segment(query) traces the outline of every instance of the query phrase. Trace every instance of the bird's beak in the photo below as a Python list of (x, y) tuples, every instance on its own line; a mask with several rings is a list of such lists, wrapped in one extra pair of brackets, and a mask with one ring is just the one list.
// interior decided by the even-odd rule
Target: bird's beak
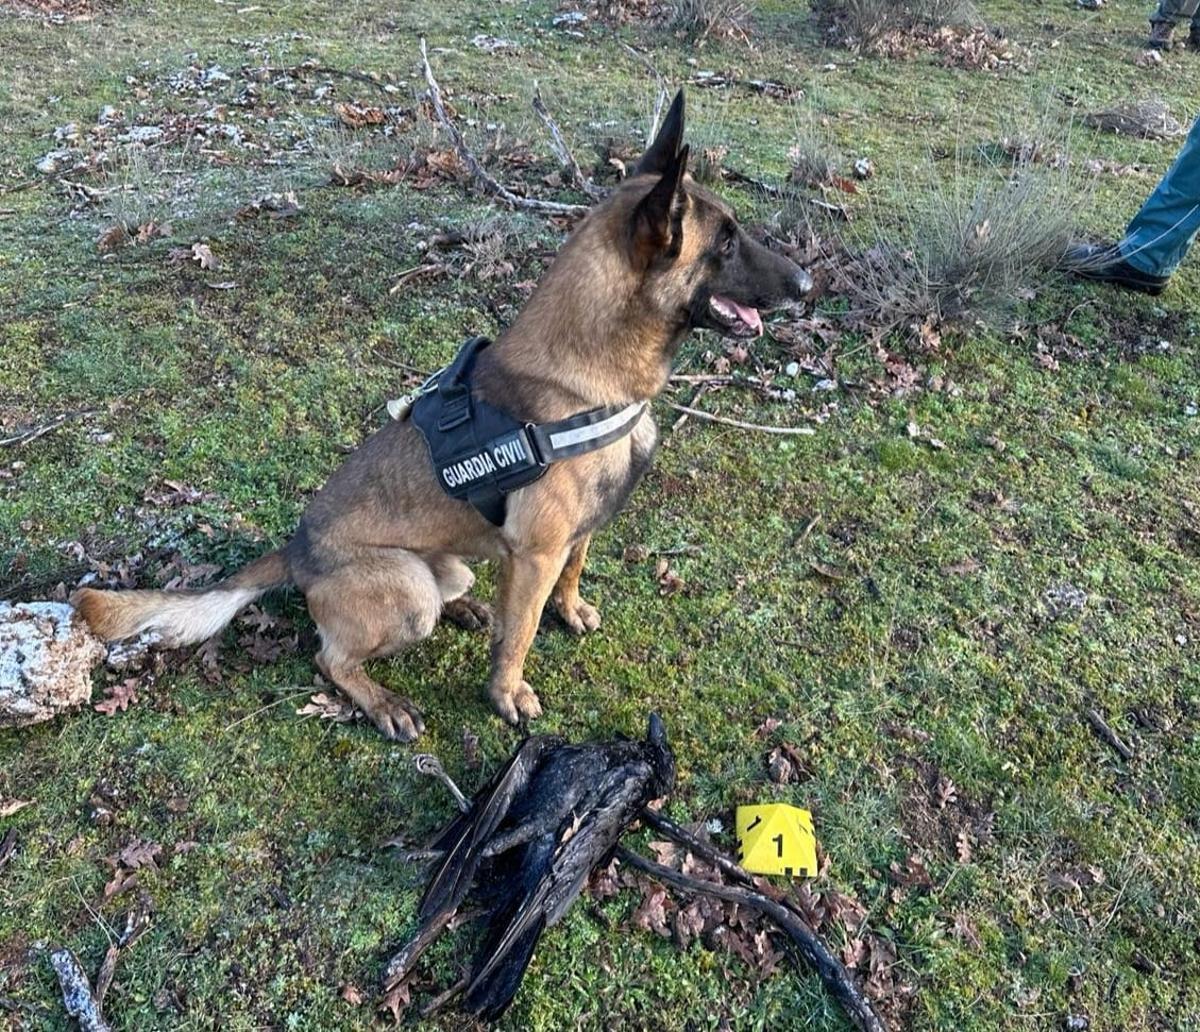
[(660, 744), (666, 742), (666, 733), (665, 726), (661, 718), (656, 712), (652, 712), (649, 717), (649, 721), (647, 739), (653, 743)]

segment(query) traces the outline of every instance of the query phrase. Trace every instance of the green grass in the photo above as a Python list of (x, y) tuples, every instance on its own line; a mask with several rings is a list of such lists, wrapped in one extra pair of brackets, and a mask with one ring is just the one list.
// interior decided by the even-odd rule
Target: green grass
[[(601, 633), (579, 643), (547, 624), (527, 667), (548, 713), (538, 727), (577, 738), (639, 732), (650, 707), (663, 713), (678, 755), (677, 818), (731, 820), (736, 804), (776, 798), (812, 808), (832, 885), (866, 906), (870, 930), (896, 943), (899, 979), (915, 989), (906, 1026), (960, 1031), (1061, 1028), (1068, 1014), (1088, 1015), (1093, 1030), (1186, 1029), (1200, 1023), (1200, 745), (1199, 436), (1200, 265), (1191, 260), (1156, 301), (1072, 283), (1048, 282), (1012, 315), (1026, 327), (949, 335), (939, 355), (911, 359), (941, 385), (892, 399), (853, 389), (818, 395), (799, 377), (800, 407), (838, 406), (813, 437), (782, 440), (692, 421), (672, 436), (627, 511), (595, 540), (584, 588), (606, 617)], [(869, 155), (879, 174), (850, 205), (885, 224), (934, 155), (971, 151), (1050, 111), (1078, 163), (1093, 156), (1147, 164), (1148, 174), (1100, 178), (1079, 203), (1085, 229), (1115, 235), (1173, 157), (1175, 147), (1069, 130), (1068, 94), (1085, 110), (1156, 92), (1187, 118), (1200, 84), (1200, 59), (1173, 52), (1162, 70), (1134, 66), (1146, 10), (1123, 0), (1094, 13), (999, 0), (981, 6), (1019, 48), (1019, 67), (996, 74), (945, 69), (936, 57), (861, 60), (825, 47), (802, 5), (764, 3), (754, 49), (710, 41), (699, 51), (653, 30), (588, 28), (585, 42), (550, 29), (554, 3), (401, 5), (364, 0), (348, 5), (118, 3), (91, 20), (52, 27), (0, 13), (0, 431), (85, 412), (32, 444), (0, 451), (0, 595), (42, 596), (98, 563), (141, 555), (140, 580), (153, 584), (166, 557), (231, 566), (286, 538), (309, 496), (409, 381), (401, 365), (432, 369), (470, 332), (490, 332), (518, 300), (509, 283), (455, 277), (388, 290), (433, 229), (485, 216), (489, 206), (450, 185), (349, 190), (326, 185), (334, 159), (385, 168), (406, 142), (337, 130), (331, 102), (384, 96), (341, 78), (329, 98), (263, 85), (261, 110), (227, 106), (224, 117), (281, 154), (210, 142), (169, 145), (139, 164), (114, 143), (108, 169), (68, 176), (107, 193), (82, 208), (32, 168), (67, 121), (89, 129), (106, 103), (149, 125), (235, 98), (242, 65), (320, 63), (390, 74), (402, 85), (385, 103), (409, 108), (420, 83), (415, 38), (426, 34), (442, 84), (479, 141), (489, 121), (534, 152), (540, 175), (555, 167), (528, 106), (533, 78), (587, 165), (602, 138), (637, 139), (650, 108), (654, 82), (618, 44), (634, 42), (672, 82), (706, 67), (786, 80), (806, 91), (797, 107), (747, 93), (691, 89), (688, 114), (697, 139), (727, 144), (729, 165), (763, 178), (782, 177), (795, 136), (816, 123), (845, 156)], [(339, 998), (347, 982), (372, 995), (384, 956), (411, 930), (420, 880), (380, 846), (397, 833), (417, 841), (450, 815), (450, 801), (366, 725), (323, 726), (294, 715), (312, 681), (311, 626), (297, 596), (265, 603), (297, 624), (299, 651), (256, 663), (228, 631), (217, 685), (197, 658), (173, 658), (128, 711), (109, 718), (90, 710), (0, 738), (0, 796), (35, 801), (0, 824), (17, 830), (18, 851), (0, 871), (0, 1027), (65, 1028), (43, 944), (68, 943), (94, 972), (132, 897), (102, 900), (111, 857), (136, 837), (163, 845), (163, 864), (139, 879), (154, 911), (149, 932), (121, 959), (107, 1008), (118, 1028), (369, 1027), (373, 1010)], [(731, 955), (623, 929), (638, 900), (628, 893), (594, 908), (580, 906), (543, 941), (505, 1028), (844, 1028), (841, 1016), (813, 978), (785, 969), (763, 982)], [(442, 627), (429, 641), (371, 671), (424, 706), (431, 750), (471, 789), (516, 745), (485, 701), (486, 642)], [(784, 788), (768, 783), (758, 725), (772, 715), (809, 760), (811, 778)], [(100, 256), (93, 242), (116, 217), (169, 219), (173, 236)], [(701, 404), (754, 422), (795, 422), (798, 413), (727, 390)], [(651, 561), (625, 563), (625, 545), (696, 550), (671, 559), (686, 589), (662, 598)], [(234, 219), (239, 207), (278, 189), (295, 189), (304, 210), (292, 219)], [(204, 100), (167, 84), (192, 62), (235, 77)], [(1043, 323), (1074, 336), (1055, 370), (1039, 364), (1032, 341)], [(1124, 764), (1082, 720), (1094, 705), (1137, 752)], [(167, 254), (204, 237), (224, 264), (213, 274)], [(457, 952), (447, 943), (434, 952), (422, 991), (456, 977)], [(888, 870), (917, 855), (930, 870), (930, 887), (899, 887)], [(1046, 592), (1067, 583), (1087, 594), (1083, 608), (1052, 615)], [(840, 367), (844, 380), (870, 380), (880, 369), (863, 346)], [(518, 41), (519, 54), (486, 56), (469, 43), (480, 32)], [(556, 246), (545, 224), (512, 218), (522, 245)], [(773, 214), (763, 198), (729, 190), (748, 221)], [(463, 729), (479, 734), (482, 770), (465, 766)], [(689, 342), (680, 364), (700, 370), (709, 339)], [(790, 357), (768, 339), (754, 351), (777, 368)], [(946, 443), (942, 451), (907, 435), (910, 420)], [(939, 809), (932, 785), (951, 779), (958, 796)], [(540, 264), (523, 253), (515, 279), (535, 278)], [(195, 491), (167, 502), (168, 480)]]

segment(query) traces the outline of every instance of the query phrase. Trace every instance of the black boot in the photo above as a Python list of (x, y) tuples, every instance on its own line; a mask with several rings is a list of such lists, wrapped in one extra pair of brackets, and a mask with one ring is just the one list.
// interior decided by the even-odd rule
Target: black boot
[(1064, 257), (1062, 267), (1074, 275), (1091, 280), (1110, 283), (1122, 288), (1157, 295), (1162, 293), (1169, 277), (1155, 275), (1141, 271), (1125, 260), (1117, 246), (1110, 244), (1083, 244), (1071, 245)]
[(1171, 46), (1171, 39), (1175, 25), (1168, 21), (1150, 21), (1150, 33), (1146, 45), (1148, 49), (1161, 50), (1169, 50)]
[(1189, 35), (1187, 41), (1188, 49), (1200, 51), (1200, 26), (1193, 23), (1190, 28)]

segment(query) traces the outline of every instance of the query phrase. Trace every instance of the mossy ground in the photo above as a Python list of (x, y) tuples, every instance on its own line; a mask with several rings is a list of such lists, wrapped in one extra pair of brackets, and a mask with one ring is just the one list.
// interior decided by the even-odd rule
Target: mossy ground
[[(872, 929), (896, 943), (899, 980), (915, 987), (911, 1027), (978, 1031), (1061, 1027), (1068, 1014), (1088, 1016), (1092, 1030), (1186, 1029), (1200, 1024), (1200, 768), (1198, 354), (1200, 263), (1189, 262), (1158, 301), (1073, 283), (1048, 283), (1016, 314), (1028, 327), (1057, 322), (1079, 342), (1053, 369), (1038, 361), (1030, 339), (986, 329), (952, 337), (918, 364), (944, 388), (871, 403), (851, 389), (813, 437), (780, 440), (693, 421), (672, 436), (627, 511), (595, 540), (584, 589), (606, 616), (602, 632), (578, 642), (547, 624), (527, 668), (547, 710), (539, 728), (577, 738), (639, 732), (650, 707), (663, 713), (680, 761), (676, 816), (730, 820), (736, 803), (777, 798), (813, 808), (831, 883), (865, 903)], [(819, 121), (846, 155), (870, 155), (879, 173), (856, 201), (885, 220), (928, 155), (996, 141), (1025, 113), (1095, 108), (1154, 92), (1189, 119), (1200, 82), (1200, 56), (1173, 52), (1162, 69), (1134, 65), (1147, 9), (1121, 0), (1091, 14), (1064, 3), (984, 2), (981, 10), (1019, 46), (1024, 67), (993, 73), (945, 69), (934, 55), (887, 61), (826, 49), (803, 4), (765, 4), (753, 48), (711, 40), (700, 50), (661, 31), (588, 27), (583, 41), (551, 28), (552, 2), (399, 4), (363, 0), (345, 4), (119, 3), (87, 21), (51, 27), (0, 12), (0, 412), (8, 429), (79, 409), (90, 413), (27, 445), (0, 451), (0, 556), (9, 595), (32, 597), (102, 561), (168, 546), (195, 563), (234, 564), (285, 538), (309, 496), (407, 381), (403, 367), (433, 368), (469, 333), (496, 330), (488, 298), (509, 288), (463, 276), (388, 290), (432, 228), (478, 218), (489, 209), (454, 186), (352, 190), (328, 185), (332, 160), (385, 164), (404, 143), (339, 131), (328, 107), (265, 90), (275, 120), (244, 123), (284, 157), (227, 144), (167, 147), (156, 159), (73, 178), (110, 192), (87, 208), (32, 168), (65, 122), (90, 128), (106, 103), (149, 125), (199, 105), (168, 80), (188, 65), (238, 67), (303, 61), (396, 75), (404, 106), (420, 86), (415, 39), (424, 34), (462, 116), (505, 125), (554, 168), (527, 107), (533, 78), (576, 146), (644, 129), (654, 84), (619, 43), (636, 42), (672, 82), (708, 66), (786, 80), (806, 90), (795, 106), (747, 92), (690, 91), (694, 139), (729, 146), (730, 164), (764, 178), (781, 178), (797, 127)], [(449, 815), (449, 800), (366, 724), (324, 725), (294, 715), (312, 681), (310, 624), (295, 596), (265, 603), (298, 625), (301, 648), (271, 663), (250, 662), (229, 632), (217, 686), (197, 659), (175, 660), (126, 713), (82, 712), (47, 726), (0, 733), (0, 796), (35, 801), (0, 824), (18, 830), (18, 850), (0, 873), (0, 1025), (56, 1029), (65, 1023), (41, 944), (66, 942), (95, 970), (125, 900), (102, 901), (110, 857), (135, 837), (162, 844), (167, 861), (140, 877), (154, 904), (152, 928), (121, 961), (107, 1007), (118, 1028), (365, 1028), (373, 1012), (339, 997), (347, 982), (371, 992), (385, 954), (410, 930), (419, 881), (379, 844), (395, 833), (417, 839)], [(637, 901), (623, 896), (600, 907), (611, 926), (581, 906), (543, 941), (506, 1027), (843, 1028), (816, 980), (786, 970), (762, 982), (730, 955), (617, 930)], [(430, 729), (423, 743), (469, 789), (518, 742), (483, 700), (487, 646), (478, 636), (440, 627), (430, 641), (372, 671), (423, 705)], [(1079, 202), (1084, 227), (1114, 235), (1173, 158), (1176, 144), (1089, 134), (1075, 135), (1073, 157), (1145, 162), (1147, 174), (1103, 178)], [(811, 777), (785, 788), (768, 783), (756, 728), (770, 716), (808, 758)], [(172, 237), (99, 255), (94, 240), (116, 218), (170, 220)], [(625, 563), (626, 544), (689, 551), (671, 561), (687, 587), (661, 598), (651, 562)], [(278, 189), (294, 189), (304, 209), (294, 218), (234, 220), (240, 206)], [(725, 391), (705, 404), (764, 423), (795, 420), (796, 412)], [(219, 274), (167, 261), (168, 249), (205, 238), (224, 265)], [(1094, 705), (1137, 751), (1125, 764), (1084, 723)], [(1084, 608), (1053, 616), (1045, 593), (1066, 583), (1086, 593)], [(901, 887), (888, 869), (921, 856), (932, 884)], [(556, 237), (541, 221), (512, 216), (513, 233), (552, 249)], [(469, 43), (478, 32), (514, 40), (520, 51), (487, 55)], [(335, 78), (335, 99), (380, 100), (369, 86)], [(771, 214), (764, 199), (730, 190), (748, 220)], [(463, 729), (479, 735), (483, 770), (465, 767)], [(448, 945), (434, 953), (433, 975), (452, 979), (456, 956)], [(939, 451), (905, 432), (912, 420), (946, 443)], [(691, 343), (680, 360), (695, 369), (711, 340)], [(191, 489), (163, 503), (167, 480)], [(762, 360), (787, 361), (768, 338)]]

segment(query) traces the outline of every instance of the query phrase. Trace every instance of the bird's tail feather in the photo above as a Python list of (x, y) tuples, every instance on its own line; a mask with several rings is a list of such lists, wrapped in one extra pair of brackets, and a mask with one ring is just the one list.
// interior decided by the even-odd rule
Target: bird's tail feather
[[(503, 958), (491, 968), (490, 973), (482, 977), (474, 976), (465, 993), (464, 1002), (467, 1011), (489, 1022), (498, 1019), (509, 1006), (519, 987), (545, 925), (544, 916), (535, 923), (509, 948)], [(480, 954), (487, 956), (486, 946)]]

